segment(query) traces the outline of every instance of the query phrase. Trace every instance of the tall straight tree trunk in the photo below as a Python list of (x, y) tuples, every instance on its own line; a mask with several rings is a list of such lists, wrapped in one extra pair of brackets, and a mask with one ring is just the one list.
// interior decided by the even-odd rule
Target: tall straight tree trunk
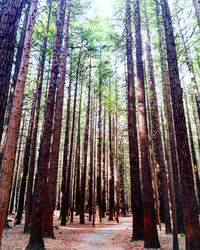
[(33, 197), (33, 202), (31, 218), (31, 233), (28, 245), (26, 249), (44, 249), (44, 243), (42, 235), (42, 223), (43, 221), (45, 193), (47, 188), (47, 174), (50, 157), (50, 151), (52, 130), (53, 126), (54, 108), (56, 85), (58, 77), (59, 69), (59, 59), (62, 42), (62, 34), (64, 21), (66, 1), (64, 0), (59, 0), (57, 17), (56, 24), (56, 31), (54, 43), (54, 51), (52, 64), (48, 95), (45, 110), (45, 114), (43, 127), (43, 131), (40, 144), (39, 155), (38, 160), (36, 177), (34, 190)]
[(19, 119), (21, 110), (22, 102), (24, 91), (24, 87), (28, 71), (29, 60), (32, 41), (32, 36), (35, 24), (36, 18), (37, 6), (38, 0), (33, 0), (31, 4), (26, 34), (24, 45), (23, 54), (19, 72), (15, 90), (12, 109), (11, 112), (7, 134), (7, 139), (5, 149), (4, 159), (2, 163), (3, 174), (2, 181), (0, 184), (0, 194), (1, 192), (0, 201), (0, 243), (1, 245), (2, 234), (6, 216), (9, 200), (9, 195), (10, 191), (13, 172), (13, 161), (15, 156), (17, 133), (19, 123)]
[(103, 128), (103, 137), (102, 154), (103, 152), (102, 159), (102, 178), (103, 182), (102, 187), (102, 218), (105, 218), (106, 208), (106, 111), (104, 108)]
[[(119, 188), (120, 198), (121, 212), (121, 216), (125, 217), (127, 216), (126, 212), (125, 203), (125, 181), (124, 160), (124, 148), (122, 139), (120, 139), (118, 151), (119, 153), (119, 170), (118, 168), (119, 176)], [(143, 217), (142, 220), (143, 222)]]
[(97, 184), (96, 197), (96, 220), (97, 222), (101, 222), (102, 200), (102, 192), (101, 194), (102, 186), (101, 188), (102, 183), (101, 176), (101, 172), (102, 166), (101, 162), (102, 158), (102, 92), (102, 64), (101, 59), (102, 55), (100, 55), (99, 74), (99, 101), (98, 120), (98, 136), (97, 141), (98, 139), (97, 146), (97, 173), (96, 180)]
[[(109, 110), (108, 118), (109, 128), (109, 162), (110, 168), (109, 185), (109, 216), (108, 220), (111, 221), (113, 221), (114, 214), (115, 208), (115, 204), (114, 187), (114, 151), (113, 147), (114, 139), (113, 134), (114, 132), (112, 128), (112, 117), (111, 110)], [(111, 97), (111, 82), (109, 86), (109, 92)]]
[(24, 0), (7, 0), (9, 1), (4, 1), (1, 5), (2, 10), (0, 10), (0, 143), (2, 137), (4, 121), (4, 117), (6, 108), (8, 93), (10, 82), (11, 73), (15, 47), (16, 43), (16, 37), (18, 25), (21, 16), (22, 10), (26, 1)]
[(20, 136), (17, 140), (18, 148), (18, 153), (17, 151), (17, 147), (16, 150), (14, 164), (14, 168), (16, 165), (16, 170), (13, 183), (12, 185), (13, 185), (12, 195), (11, 195), (9, 207), (9, 214), (12, 214), (13, 208), (14, 208), (15, 198), (17, 191), (17, 180), (19, 175), (20, 163), (21, 150), (23, 139), (25, 124), (25, 114), (22, 120), (21, 118), (22, 126), (21, 131), (19, 131)]
[(20, 67), (20, 64), (22, 56), (26, 31), (28, 20), (30, 8), (30, 2), (31, 4), (30, 0), (26, 8), (25, 15), (23, 22), (22, 31), (21, 29), (19, 41), (17, 46), (17, 50), (15, 58), (15, 63), (14, 72), (12, 78), (12, 80), (10, 85), (9, 96), (7, 102), (6, 113), (4, 119), (4, 134), (6, 130), (5, 126), (8, 126), (10, 113), (11, 113), (12, 103), (13, 101), (14, 91), (16, 84), (19, 71)]
[(28, 168), (30, 152), (31, 138), (32, 131), (33, 127), (33, 113), (35, 112), (34, 101), (33, 99), (32, 103), (31, 114), (30, 123), (29, 121), (28, 135), (27, 135), (24, 155), (23, 164), (23, 173), (20, 188), (19, 199), (17, 213), (15, 220), (15, 225), (17, 225), (21, 224), (22, 217), (24, 206), (24, 201), (26, 189), (26, 184), (28, 172)]
[(94, 184), (92, 188), (92, 193), (93, 191), (92, 198), (92, 204), (93, 222), (93, 227), (95, 226), (96, 214), (95, 215), (96, 207), (96, 180), (97, 162), (97, 135), (98, 117), (98, 101), (95, 101), (95, 98), (93, 103), (94, 117), (93, 124), (94, 130), (93, 129), (94, 134), (93, 141), (94, 141), (93, 150), (94, 148), (93, 158), (94, 156), (93, 167), (93, 184)]
[(178, 160), (177, 155), (176, 144), (174, 126), (173, 115), (171, 101), (168, 72), (167, 63), (165, 57), (166, 57), (165, 53), (165, 49), (163, 45), (163, 23), (161, 23), (160, 16), (160, 7), (157, 1), (156, 3), (156, 10), (157, 22), (158, 30), (159, 42), (160, 60), (161, 68), (163, 91), (163, 95), (164, 109), (167, 122), (167, 127), (169, 140), (170, 150), (170, 158), (172, 166), (173, 181), (175, 197), (176, 207), (177, 219), (178, 233), (184, 233), (183, 216), (182, 198), (181, 195), (180, 181), (178, 165)]
[(140, 143), (141, 165), (142, 174), (143, 206), (144, 230), (144, 241), (145, 239), (144, 248), (160, 248), (160, 244), (158, 239), (158, 235), (156, 225), (156, 215), (155, 211), (154, 202), (152, 182), (151, 169), (149, 155), (149, 148), (147, 123), (146, 108), (144, 76), (144, 72), (142, 54), (142, 41), (141, 36), (140, 13), (139, 0), (134, 0), (135, 31), (136, 53), (137, 74), (138, 88), (138, 100), (139, 122), (139, 139)]
[(45, 211), (43, 218), (43, 237), (55, 238), (53, 230), (53, 217), (55, 208), (56, 194), (58, 167), (59, 154), (61, 134), (63, 105), (64, 97), (65, 78), (66, 74), (67, 57), (68, 45), (68, 38), (70, 19), (70, 0), (68, 0), (66, 4), (66, 8), (64, 28), (63, 41), (61, 56), (60, 71), (60, 75), (57, 92), (56, 102), (55, 106), (54, 125), (52, 137), (52, 141), (50, 161), (48, 172), (47, 193), (46, 191), (45, 203), (44, 207)]
[(80, 98), (79, 103), (78, 120), (77, 137), (77, 142), (75, 160), (75, 166), (76, 172), (75, 170), (76, 178), (76, 213), (77, 215), (80, 214), (80, 208), (81, 196), (80, 192), (81, 192), (80, 182), (80, 178), (81, 170), (80, 171), (81, 165), (80, 161), (81, 155), (80, 157), (81, 143), (81, 115), (82, 99), (82, 95), (83, 83), (81, 82)]
[(93, 120), (94, 120), (93, 103), (91, 99), (91, 107), (90, 124), (90, 156), (89, 173), (89, 197), (88, 201), (89, 211), (89, 221), (93, 220), (92, 219), (93, 209), (93, 195), (94, 197), (93, 190), (93, 182), (94, 176), (93, 178), (94, 173), (93, 168), (94, 170), (94, 130), (93, 125), (94, 127)]
[[(185, 58), (189, 73), (190, 73), (192, 86), (194, 92), (196, 104), (196, 108), (198, 116), (198, 122), (200, 122), (200, 95), (198, 86), (195, 73), (192, 59), (191, 55), (190, 48), (188, 48), (187, 42), (188, 38), (184, 36), (183, 29), (182, 31), (180, 23), (180, 19), (177, 15), (177, 20), (179, 28), (179, 32), (181, 40), (183, 45)], [(200, 16), (200, 3), (198, 3), (199, 5), (199, 18)]]
[(130, 163), (131, 185), (131, 201), (133, 217), (133, 226), (132, 241), (139, 240), (143, 240), (144, 238), (143, 212), (142, 196), (140, 176), (139, 158), (138, 143), (137, 123), (136, 116), (136, 108), (135, 91), (134, 74), (133, 55), (132, 48), (133, 40), (132, 42), (131, 23), (131, 19), (130, 0), (126, 0), (126, 44), (127, 66), (127, 85), (128, 89), (127, 93), (128, 101), (128, 121), (129, 143), (129, 155)]
[(80, 223), (83, 224), (85, 223), (84, 216), (85, 201), (86, 183), (87, 165), (87, 160), (88, 146), (89, 128), (90, 118), (90, 114), (91, 90), (91, 67), (92, 69), (91, 62), (91, 55), (90, 57), (90, 61), (89, 74), (88, 93), (87, 114), (86, 112), (86, 122), (85, 129), (83, 147), (83, 162), (81, 180), (80, 207)]
[(198, 170), (198, 166), (196, 154), (195, 150), (195, 146), (194, 142), (192, 129), (190, 117), (188, 104), (187, 97), (185, 100), (186, 110), (186, 112), (188, 124), (188, 133), (190, 142), (191, 154), (193, 166), (194, 174), (196, 182), (196, 187), (198, 202), (199, 210), (200, 212), (200, 180)]
[(186, 236), (186, 249), (200, 249), (200, 232), (197, 201), (195, 195), (193, 175), (192, 170), (192, 166), (188, 142), (186, 122), (183, 103), (182, 89), (180, 83), (178, 64), (176, 51), (174, 34), (169, 6), (167, 0), (162, 0), (162, 12), (165, 31), (167, 54), (170, 83), (170, 84), (173, 112), (174, 121), (178, 155), (180, 175), (181, 187), (183, 202), (184, 221)]
[(149, 27), (149, 23), (147, 15), (146, 4), (146, 0), (144, 1), (145, 23), (147, 35), (147, 41), (146, 45), (147, 53), (148, 78), (147, 80), (150, 92), (149, 105), (150, 103), (150, 111), (152, 127), (153, 145), (154, 154), (158, 172), (157, 174), (159, 183), (158, 188), (160, 203), (160, 207), (161, 221), (165, 223), (165, 231), (167, 234), (172, 232), (170, 218), (169, 203), (168, 188), (166, 170), (162, 140), (160, 126), (157, 95), (155, 84), (154, 69), (151, 47), (151, 43)]
[(77, 98), (78, 86), (80, 70), (81, 58), (82, 52), (80, 49), (78, 60), (76, 72), (76, 78), (74, 96), (74, 102), (72, 118), (71, 137), (71, 142), (70, 146), (69, 157), (67, 165), (67, 175), (64, 193), (63, 195), (61, 209), (61, 225), (64, 226), (66, 225), (67, 220), (66, 216), (67, 217), (68, 210), (70, 203), (71, 186), (71, 182), (72, 164), (73, 153), (75, 126), (76, 112)]
[(69, 81), (68, 92), (68, 97), (67, 104), (66, 117), (65, 136), (64, 146), (63, 161), (62, 171), (61, 190), (62, 195), (61, 200), (61, 215), (62, 213), (62, 207), (65, 206), (65, 192), (66, 180), (67, 168), (69, 153), (69, 141), (70, 129), (71, 111), (71, 96), (72, 78), (72, 69), (73, 71), (72, 65), (73, 55), (71, 52), (70, 65)]
[(37, 141), (38, 131), (39, 120), (40, 108), (42, 91), (44, 74), (46, 55), (48, 36), (50, 23), (50, 19), (52, 10), (52, 0), (50, 0), (49, 3), (49, 8), (48, 19), (46, 29), (46, 36), (45, 36), (43, 41), (43, 45), (39, 62), (37, 76), (37, 82), (34, 99), (35, 111), (33, 119), (34, 119), (32, 132), (31, 137), (31, 142), (30, 151), (28, 176), (27, 187), (26, 195), (25, 208), (25, 216), (24, 233), (28, 233), (30, 230), (30, 220), (31, 216), (32, 206), (33, 185), (35, 168), (36, 152)]

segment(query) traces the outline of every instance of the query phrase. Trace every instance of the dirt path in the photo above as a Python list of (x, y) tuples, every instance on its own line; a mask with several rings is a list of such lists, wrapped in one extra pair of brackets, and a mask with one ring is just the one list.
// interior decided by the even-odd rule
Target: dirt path
[[(132, 234), (132, 217), (120, 218), (120, 223), (116, 224), (112, 222), (108, 222), (108, 218), (103, 219), (103, 223), (96, 225), (94, 229), (91, 222), (88, 221), (88, 216), (86, 216), (86, 225), (79, 225), (79, 217), (75, 216), (75, 220), (73, 224), (69, 222), (66, 227), (61, 227), (58, 219), (58, 215), (56, 212), (55, 217), (55, 233), (56, 239), (45, 239), (45, 244), (46, 250), (133, 250), (131, 249), (140, 250), (144, 250), (144, 241), (130, 242)], [(2, 250), (24, 250), (28, 243), (29, 239), (29, 235), (23, 233), (23, 224), (4, 231), (2, 246)], [(158, 231), (161, 245), (163, 250), (172, 250), (172, 235), (165, 235), (163, 226), (162, 231)], [(180, 237), (179, 240), (180, 246), (180, 250), (185, 250), (184, 243), (184, 237)]]
[(109, 238), (113, 236), (117, 233), (121, 233), (120, 232), (131, 228), (131, 218), (123, 218), (123, 219), (120, 224), (111, 224), (109, 223), (107, 227), (106, 226), (103, 228), (96, 228), (94, 232), (85, 235), (84, 241), (75, 247), (75, 250), (98, 250), (102, 249), (111, 250), (123, 250), (124, 248), (116, 246), (111, 246), (109, 240)]

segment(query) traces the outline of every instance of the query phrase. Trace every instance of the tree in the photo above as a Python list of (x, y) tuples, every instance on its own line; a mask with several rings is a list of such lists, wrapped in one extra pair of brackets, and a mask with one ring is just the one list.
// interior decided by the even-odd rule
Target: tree
[(166, 45), (170, 84), (173, 113), (177, 146), (177, 150), (178, 154), (180, 175), (182, 197), (183, 199), (183, 203), (184, 221), (186, 237), (186, 249), (196, 249), (200, 248), (200, 232), (198, 214), (198, 208), (196, 199), (195, 194), (191, 160), (188, 141), (185, 115), (184, 111), (183, 102), (182, 89), (180, 83), (179, 73), (176, 50), (175, 41), (169, 6), (167, 0), (162, 0), (162, 13), (165, 32)]
[(139, 1), (135, 0), (134, 3), (135, 28), (135, 33), (136, 55), (137, 74), (138, 92), (138, 101), (139, 123), (139, 136), (140, 146), (141, 162), (142, 180), (143, 202), (143, 207), (144, 229), (144, 241), (145, 239), (144, 248), (160, 248), (160, 244), (158, 239), (158, 235), (156, 225), (156, 219), (154, 203), (152, 182), (150, 161), (149, 160), (149, 154), (148, 150), (149, 148), (147, 124), (146, 109), (145, 91), (144, 80), (144, 72), (142, 56), (142, 42), (141, 35), (140, 16), (140, 12)]
[(11, 73), (15, 47), (16, 43), (16, 37), (18, 25), (21, 16), (22, 10), (26, 2), (25, 0), (11, 0), (1, 3), (0, 20), (0, 143), (2, 137), (4, 121), (4, 116), (6, 108), (8, 93), (10, 82)]
[(90, 54), (90, 59), (89, 74), (88, 93), (87, 111), (86, 116), (86, 121), (84, 137), (83, 148), (83, 159), (81, 181), (81, 187), (80, 212), (80, 223), (82, 224), (86, 223), (84, 221), (84, 217), (85, 199), (86, 183), (87, 165), (87, 160), (88, 144), (89, 130), (90, 116), (91, 90), (91, 80), (92, 82), (91, 75), (92, 66), (91, 63), (91, 56)]
[(30, 221), (32, 208), (33, 188), (34, 174), (35, 170), (36, 152), (37, 140), (38, 134), (39, 118), (41, 103), (42, 94), (42, 90), (44, 78), (45, 64), (47, 48), (48, 37), (50, 26), (50, 19), (52, 11), (52, 1), (50, 0), (48, 3), (48, 18), (46, 28), (46, 34), (43, 40), (43, 41), (37, 72), (37, 81), (35, 93), (33, 99), (35, 112), (33, 113), (33, 117), (30, 118), (33, 119), (33, 125), (31, 137), (30, 154), (29, 158), (28, 175), (25, 206), (25, 218), (24, 233), (28, 233), (30, 230)]
[(178, 232), (180, 233), (184, 233), (183, 218), (183, 211), (181, 193), (178, 163), (175, 135), (174, 126), (174, 122), (173, 118), (171, 100), (169, 84), (169, 78), (166, 57), (166, 52), (164, 46), (163, 27), (163, 23), (161, 19), (160, 12), (161, 10), (159, 5), (157, 1), (156, 3), (156, 8), (157, 24), (159, 40), (159, 44), (160, 60), (161, 70), (163, 89), (163, 96), (164, 108), (167, 124), (167, 128), (169, 140), (170, 152), (170, 157), (172, 168), (173, 179), (175, 196), (176, 208), (177, 218)]
[(130, 165), (131, 187), (131, 199), (133, 218), (133, 229), (132, 240), (143, 240), (144, 238), (143, 212), (142, 197), (141, 185), (140, 176), (139, 155), (138, 146), (138, 135), (137, 130), (136, 111), (135, 88), (134, 77), (134, 73), (132, 45), (131, 22), (131, 18), (130, 1), (128, 0), (126, 2), (126, 43), (127, 65), (127, 84), (128, 88), (127, 92), (128, 98), (128, 121), (129, 143), (129, 151)]
[(59, 152), (60, 146), (61, 133), (62, 117), (63, 108), (64, 94), (65, 81), (66, 71), (67, 58), (68, 44), (68, 37), (70, 21), (70, 8), (71, 2), (67, 0), (66, 7), (65, 20), (64, 24), (63, 33), (63, 42), (61, 54), (60, 71), (60, 76), (58, 84), (57, 94), (55, 108), (54, 122), (54, 126), (52, 136), (52, 141), (50, 161), (49, 169), (48, 174), (47, 189), (45, 203), (44, 208), (45, 206), (45, 212), (43, 218), (43, 233), (44, 237), (54, 238), (53, 225), (53, 218), (55, 206), (56, 196), (57, 177), (58, 169)]
[(150, 112), (152, 127), (153, 145), (154, 157), (156, 162), (158, 179), (159, 184), (158, 185), (158, 190), (160, 202), (160, 207), (161, 221), (165, 223), (165, 227), (166, 233), (172, 233), (171, 226), (170, 217), (168, 191), (166, 168), (162, 141), (159, 117), (158, 104), (154, 72), (154, 68), (152, 55), (151, 42), (149, 26), (149, 22), (147, 14), (146, 0), (145, 0), (144, 5), (145, 23), (147, 35), (146, 47), (147, 53), (147, 63), (148, 75), (147, 80), (150, 93), (149, 102), (150, 108)]
[(62, 0), (59, 0), (58, 10), (56, 24), (56, 33), (54, 43), (54, 51), (52, 63), (50, 80), (49, 87), (48, 95), (45, 110), (45, 114), (43, 127), (43, 131), (40, 144), (39, 154), (37, 166), (37, 170), (35, 184), (34, 189), (32, 210), (31, 219), (31, 233), (28, 245), (26, 249), (44, 249), (44, 243), (42, 235), (42, 229), (44, 201), (45, 194), (47, 186), (47, 174), (50, 155), (51, 138), (53, 125), (54, 109), (54, 105), (56, 88), (56, 84), (58, 76), (59, 70), (59, 58), (62, 42), (62, 34), (64, 22), (65, 11), (66, 1)]
[(0, 241), (1, 243), (2, 234), (6, 216), (9, 200), (9, 195), (10, 191), (13, 172), (13, 162), (15, 155), (17, 134), (21, 109), (22, 102), (24, 91), (24, 87), (27, 76), (28, 70), (30, 53), (32, 41), (32, 37), (36, 19), (37, 7), (38, 0), (33, 0), (31, 3), (27, 28), (24, 44), (22, 59), (19, 72), (14, 94), (13, 103), (9, 123), (7, 134), (7, 138), (4, 155), (4, 159), (2, 163), (3, 174), (2, 180), (0, 184), (0, 191), (1, 195), (0, 200)]
[(71, 186), (71, 181), (72, 165), (72, 161), (74, 144), (75, 124), (76, 116), (77, 96), (79, 79), (82, 51), (80, 48), (78, 59), (76, 71), (75, 88), (74, 92), (74, 96), (73, 111), (72, 116), (71, 135), (71, 141), (69, 153), (69, 156), (67, 164), (67, 175), (64, 193), (62, 200), (61, 209), (61, 225), (64, 226), (66, 225), (67, 219), (68, 210), (70, 206), (70, 202)]

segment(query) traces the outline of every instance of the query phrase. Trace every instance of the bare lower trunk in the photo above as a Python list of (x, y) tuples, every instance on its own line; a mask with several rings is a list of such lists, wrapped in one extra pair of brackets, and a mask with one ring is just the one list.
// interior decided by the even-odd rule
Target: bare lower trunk
[(158, 239), (158, 235), (156, 225), (156, 216), (155, 212), (153, 192), (151, 170), (149, 157), (148, 132), (147, 125), (146, 106), (145, 93), (144, 76), (144, 72), (142, 56), (142, 44), (141, 35), (140, 16), (139, 1), (135, 0), (134, 3), (135, 27), (136, 52), (137, 73), (138, 89), (138, 100), (139, 122), (139, 139), (140, 143), (141, 165), (142, 175), (143, 197), (143, 207), (144, 229), (144, 241), (145, 239), (144, 246), (146, 248), (160, 248), (160, 244)]

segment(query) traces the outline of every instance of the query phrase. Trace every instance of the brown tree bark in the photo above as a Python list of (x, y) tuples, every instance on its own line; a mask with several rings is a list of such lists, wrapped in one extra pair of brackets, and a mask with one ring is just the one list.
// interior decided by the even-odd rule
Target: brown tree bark
[[(25, 11), (25, 16), (23, 21), (23, 25), (21, 29), (19, 41), (17, 45), (17, 49), (14, 65), (15, 63), (14, 72), (12, 78), (12, 80), (10, 86), (9, 94), (7, 102), (6, 111), (4, 118), (4, 131), (6, 130), (5, 126), (8, 126), (10, 113), (11, 113), (12, 103), (13, 101), (14, 91), (16, 84), (19, 71), (20, 67), (20, 64), (22, 56), (26, 31), (28, 20), (29, 13), (30, 9), (30, 1), (29, 1)], [(4, 133), (6, 133), (5, 131)]]
[(198, 202), (199, 210), (200, 212), (200, 180), (198, 170), (197, 156), (196, 155), (195, 146), (193, 137), (193, 133), (191, 124), (191, 120), (190, 117), (188, 104), (187, 97), (185, 98), (186, 112), (187, 118), (188, 130), (188, 134), (190, 142), (191, 154), (193, 166), (195, 181), (196, 179), (196, 187)]
[(58, 166), (59, 154), (61, 134), (62, 118), (63, 107), (64, 95), (65, 80), (66, 72), (67, 59), (68, 43), (68, 37), (70, 21), (70, 1), (68, 0), (66, 4), (66, 9), (64, 26), (63, 37), (63, 43), (61, 53), (60, 71), (60, 75), (58, 85), (56, 101), (55, 108), (54, 123), (53, 127), (51, 152), (49, 169), (48, 170), (48, 176), (47, 189), (44, 208), (45, 212), (43, 216), (43, 236), (50, 238), (55, 238), (53, 230), (54, 230), (53, 223), (53, 218), (55, 206), (56, 198), (56, 190), (57, 184)]
[[(115, 197), (114, 193), (115, 189), (114, 184), (114, 150), (113, 146), (114, 140), (113, 134), (114, 132), (112, 128), (112, 115), (111, 110), (109, 110), (108, 117), (109, 135), (109, 162), (110, 168), (109, 185), (109, 216), (108, 220), (111, 221), (113, 221), (115, 209)], [(111, 97), (111, 82), (109, 86), (109, 92)]]
[(104, 109), (103, 126), (103, 135), (102, 152), (102, 182), (103, 180), (102, 189), (102, 218), (105, 218), (106, 208), (106, 110)]
[(26, 193), (25, 210), (25, 216), (24, 233), (26, 233), (30, 232), (30, 223), (32, 207), (33, 185), (35, 168), (36, 154), (36, 150), (38, 133), (39, 117), (40, 111), (40, 107), (42, 91), (44, 74), (46, 55), (48, 36), (50, 23), (50, 19), (52, 11), (52, 1), (50, 0), (49, 3), (49, 10), (47, 23), (46, 30), (46, 36), (44, 37), (43, 44), (39, 61), (38, 67), (37, 78), (37, 82), (34, 99), (35, 112), (33, 113), (34, 117), (32, 118), (33, 120), (33, 127), (31, 137), (30, 154), (29, 161), (28, 174), (27, 189)]
[(94, 170), (93, 172), (94, 166), (94, 130), (93, 128), (94, 124), (93, 120), (94, 120), (93, 114), (94, 116), (93, 107), (94, 109), (92, 100), (91, 99), (91, 107), (90, 124), (90, 156), (89, 173), (89, 197), (88, 201), (89, 211), (89, 221), (93, 220), (92, 219), (93, 209), (93, 196), (94, 196), (93, 192), (93, 188)]
[(19, 72), (15, 90), (12, 109), (11, 112), (7, 134), (7, 139), (5, 149), (4, 159), (2, 163), (3, 171), (4, 171), (0, 189), (1, 196), (0, 197), (0, 242), (1, 242), (4, 223), (5, 223), (6, 216), (9, 200), (9, 195), (10, 191), (13, 172), (13, 162), (15, 154), (16, 143), (17, 135), (17, 131), (19, 123), (19, 119), (20, 115), (25, 83), (28, 71), (29, 60), (32, 40), (32, 36), (36, 18), (37, 6), (38, 0), (33, 0), (31, 4), (26, 34), (24, 45), (23, 54)]
[(147, 78), (148, 85), (150, 92), (149, 102), (150, 106), (150, 111), (152, 127), (153, 145), (153, 149), (156, 163), (158, 172), (157, 171), (158, 179), (158, 190), (160, 202), (160, 208), (161, 222), (165, 222), (165, 232), (168, 234), (172, 232), (171, 225), (170, 217), (169, 204), (168, 187), (167, 182), (166, 167), (164, 158), (164, 154), (161, 133), (159, 116), (157, 95), (155, 83), (154, 70), (153, 60), (151, 48), (151, 40), (150, 35), (149, 24), (146, 7), (146, 0), (144, 2), (145, 25), (146, 26), (147, 38), (146, 46), (147, 54), (148, 80)]
[(186, 122), (183, 104), (182, 88), (181, 87), (180, 82), (178, 65), (174, 35), (171, 17), (168, 2), (167, 0), (162, 0), (162, 12), (165, 31), (168, 64), (170, 84), (173, 112), (174, 121), (178, 155), (180, 175), (181, 187), (183, 202), (184, 221), (186, 236), (186, 249), (196, 249), (200, 248), (200, 233), (198, 213), (198, 208), (196, 199), (195, 194), (191, 160), (188, 141), (187, 132)]
[(23, 173), (20, 186), (19, 199), (17, 213), (15, 220), (15, 225), (17, 225), (21, 224), (22, 217), (24, 206), (24, 201), (26, 188), (26, 184), (28, 172), (28, 168), (30, 152), (31, 138), (32, 131), (33, 127), (33, 119), (34, 115), (33, 114), (35, 111), (34, 100), (32, 101), (31, 116), (29, 124), (28, 133), (28, 134), (26, 138), (24, 155), (23, 162)]
[(125, 171), (124, 152), (124, 148), (122, 143), (124, 142), (120, 141), (119, 148), (119, 177), (120, 199), (121, 209), (121, 213), (123, 217), (127, 217), (126, 205), (125, 194)]
[(102, 201), (102, 189), (101, 185), (102, 185), (101, 175), (102, 163), (101, 165), (102, 155), (102, 92), (102, 64), (101, 59), (102, 55), (100, 54), (99, 74), (99, 90), (98, 97), (99, 101), (98, 120), (98, 135), (97, 142), (97, 167), (96, 186), (97, 184), (96, 191), (96, 218), (96, 222), (101, 222)]
[(77, 215), (80, 214), (80, 210), (81, 194), (80, 178), (81, 172), (81, 161), (80, 163), (81, 158), (80, 154), (81, 146), (81, 116), (82, 98), (83, 83), (81, 80), (81, 86), (79, 102), (78, 120), (77, 137), (76, 155), (75, 162), (75, 166), (76, 172), (75, 170), (76, 178), (76, 213)]
[(91, 54), (90, 56), (90, 61), (89, 74), (88, 93), (88, 99), (86, 117), (85, 130), (84, 134), (83, 151), (83, 162), (81, 178), (81, 183), (80, 202), (80, 223), (83, 224), (85, 223), (84, 217), (85, 203), (86, 182), (87, 166), (87, 160), (88, 146), (89, 128), (90, 118), (90, 114), (91, 90), (91, 67), (92, 69), (91, 60)]
[(145, 92), (144, 77), (144, 72), (142, 54), (142, 41), (141, 36), (140, 13), (139, 0), (134, 0), (135, 31), (136, 55), (137, 72), (138, 90), (138, 100), (139, 122), (139, 135), (140, 147), (141, 161), (142, 179), (143, 201), (143, 207), (144, 229), (144, 241), (145, 239), (144, 248), (160, 248), (160, 244), (158, 239), (158, 235), (156, 225), (156, 216), (155, 212), (153, 192), (151, 170), (149, 156), (149, 148), (147, 123), (146, 108)]
[(68, 93), (67, 108), (66, 113), (66, 117), (65, 136), (64, 148), (63, 161), (62, 171), (61, 190), (61, 194), (62, 192), (61, 201), (61, 215), (62, 213), (62, 207), (65, 206), (65, 192), (66, 180), (67, 168), (69, 153), (69, 141), (70, 129), (71, 111), (71, 96), (72, 78), (72, 54), (71, 52), (70, 67), (69, 80)]
[(58, 78), (59, 68), (59, 58), (62, 42), (62, 36), (64, 21), (65, 10), (66, 0), (59, 0), (57, 17), (56, 24), (56, 31), (54, 43), (54, 51), (52, 64), (48, 95), (45, 110), (45, 114), (43, 127), (43, 131), (40, 144), (39, 155), (38, 160), (36, 177), (34, 190), (33, 197), (33, 201), (31, 219), (31, 233), (28, 245), (25, 249), (44, 249), (44, 243), (42, 235), (42, 226), (44, 210), (44, 199), (47, 187), (47, 174), (50, 157), (50, 151), (52, 130), (53, 126), (54, 108), (55, 97), (56, 87), (56, 83)]
[[(190, 48), (188, 46), (186, 41), (189, 39), (186, 37), (186, 33), (184, 36), (184, 32), (181, 28), (179, 15), (178, 17), (177, 15), (177, 21), (179, 29), (179, 32), (183, 47), (184, 51), (184, 55), (186, 60), (186, 65), (187, 63), (188, 70), (191, 76), (191, 82), (192, 86), (191, 86), (193, 90), (195, 96), (196, 108), (198, 116), (198, 122), (200, 122), (200, 97), (199, 88), (198, 86), (196, 77), (194, 69), (193, 60), (192, 60)], [(200, 3), (196, 3), (199, 5), (199, 18), (200, 16)]]
[(25, 114), (22, 120), (21, 118), (22, 125), (21, 130), (22, 131), (19, 131), (20, 136), (18, 135), (19, 138), (17, 139), (18, 149), (17, 151), (17, 147), (16, 145), (16, 150), (14, 162), (14, 168), (16, 168), (15, 174), (13, 180), (13, 182), (12, 187), (13, 185), (11, 197), (9, 200), (10, 200), (9, 209), (9, 214), (12, 214), (13, 208), (14, 208), (15, 198), (17, 191), (17, 182), (19, 174), (20, 164), (21, 149), (22, 145), (24, 131), (25, 123)]
[(139, 160), (138, 141), (137, 125), (136, 114), (136, 106), (135, 93), (134, 72), (133, 57), (132, 46), (133, 42), (131, 30), (131, 19), (130, 0), (126, 0), (126, 44), (127, 66), (127, 83), (128, 91), (127, 89), (128, 107), (128, 122), (129, 144), (129, 151), (131, 182), (131, 200), (133, 219), (133, 224), (132, 241), (139, 240), (143, 240), (144, 238), (143, 210), (142, 197), (140, 174)]
[(178, 162), (176, 146), (176, 141), (175, 137), (174, 124), (172, 108), (169, 83), (169, 78), (165, 52), (165, 49), (163, 43), (164, 38), (163, 37), (163, 23), (161, 23), (160, 16), (160, 7), (157, 1), (156, 3), (156, 8), (157, 24), (158, 28), (159, 44), (160, 58), (161, 70), (163, 89), (163, 95), (164, 109), (167, 122), (167, 127), (169, 140), (170, 152), (170, 158), (172, 167), (173, 181), (175, 197), (176, 208), (177, 218), (178, 233), (184, 233), (183, 217), (183, 213), (182, 200), (181, 194), (180, 179), (179, 175)]
[(61, 207), (61, 225), (64, 226), (66, 225), (67, 219), (67, 214), (70, 204), (71, 186), (71, 181), (72, 165), (72, 161), (74, 144), (74, 140), (75, 124), (77, 99), (78, 85), (79, 80), (80, 68), (82, 52), (80, 49), (78, 60), (76, 72), (76, 78), (74, 96), (74, 102), (72, 118), (71, 137), (71, 142), (70, 146), (69, 157), (67, 165), (67, 175), (64, 193), (63, 195)]
[(24, 0), (9, 0), (3, 2), (1, 7), (0, 16), (0, 143), (2, 137), (4, 121), (4, 117), (6, 108), (8, 93), (10, 82), (11, 73), (15, 47), (16, 43), (16, 37), (18, 25), (24, 5), (27, 2)]

